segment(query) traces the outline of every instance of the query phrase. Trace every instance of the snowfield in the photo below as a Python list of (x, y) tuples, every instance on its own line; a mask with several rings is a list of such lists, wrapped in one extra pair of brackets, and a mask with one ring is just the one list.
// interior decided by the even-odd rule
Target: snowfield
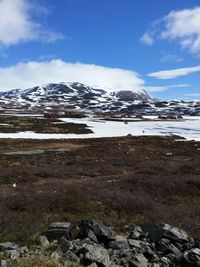
[(81, 119), (74, 118), (72, 119), (68, 118), (62, 119), (63, 122), (76, 123), (85, 123), (95, 133), (89, 134), (40, 134), (32, 132), (6, 133), (0, 133), (0, 138), (27, 139), (68, 139), (91, 138), (114, 137), (125, 136), (129, 134), (134, 136), (149, 135), (160, 135), (164, 136), (177, 135), (185, 138), (188, 140), (193, 140), (200, 141), (200, 117), (184, 117), (184, 120), (180, 121), (139, 121), (129, 122), (125, 124), (124, 122), (108, 121), (100, 120), (90, 117)]

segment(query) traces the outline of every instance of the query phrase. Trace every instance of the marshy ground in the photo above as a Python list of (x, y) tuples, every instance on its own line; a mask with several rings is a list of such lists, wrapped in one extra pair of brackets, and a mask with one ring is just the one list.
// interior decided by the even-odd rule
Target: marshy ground
[[(144, 136), (138, 137), (126, 136), (128, 137), (75, 140), (22, 140), (0, 139), (0, 239), (9, 241), (26, 242), (36, 233), (45, 230), (49, 222), (66, 220), (75, 223), (87, 218), (98, 219), (118, 230), (125, 231), (130, 223), (141, 223), (147, 220), (168, 223), (183, 228), (190, 233), (196, 235), (200, 235), (200, 215), (200, 142), (177, 140), (171, 137), (148, 137)], [(16, 187), (12, 186), (16, 183)]]

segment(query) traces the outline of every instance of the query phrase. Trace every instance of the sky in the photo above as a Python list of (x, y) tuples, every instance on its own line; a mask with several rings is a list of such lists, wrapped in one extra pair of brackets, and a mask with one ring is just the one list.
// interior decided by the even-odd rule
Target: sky
[(200, 99), (200, 0), (194, 0), (155, 0), (151, 1), (143, 0), (0, 0), (0, 91), (5, 91), (17, 88), (28, 88), (38, 85), (53, 82), (80, 82), (108, 90), (123, 90), (146, 89), (152, 96), (162, 100), (173, 99), (181, 99), (185, 100)]

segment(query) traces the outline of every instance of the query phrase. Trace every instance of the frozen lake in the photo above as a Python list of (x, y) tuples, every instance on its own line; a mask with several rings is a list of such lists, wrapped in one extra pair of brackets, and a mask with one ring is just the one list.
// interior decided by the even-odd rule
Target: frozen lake
[(88, 117), (88, 118), (79, 119), (77, 118), (66, 118), (61, 120), (64, 122), (81, 123), (85, 123), (95, 133), (89, 134), (83, 134), (79, 135), (75, 134), (40, 134), (32, 132), (6, 133), (0, 133), (0, 138), (11, 138), (16, 139), (20, 138), (29, 139), (54, 139), (87, 138), (113, 137), (121, 136), (125, 136), (129, 134), (134, 136), (147, 135), (178, 135), (183, 137), (189, 140), (195, 140), (200, 141), (200, 117), (184, 117), (184, 120), (178, 121), (139, 121), (129, 122), (126, 125), (124, 122), (108, 121), (100, 120)]

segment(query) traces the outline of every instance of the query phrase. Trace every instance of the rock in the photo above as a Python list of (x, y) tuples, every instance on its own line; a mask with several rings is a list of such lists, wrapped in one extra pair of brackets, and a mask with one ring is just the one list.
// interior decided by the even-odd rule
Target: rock
[(71, 229), (71, 223), (69, 222), (56, 222), (51, 224), (50, 224), (48, 229), (44, 234), (50, 242), (54, 241), (55, 240), (59, 240), (63, 237), (69, 240), (70, 240), (72, 236)]
[(114, 240), (114, 235), (113, 231), (109, 228), (105, 226), (100, 222), (91, 220), (84, 220), (80, 223), (79, 228), (78, 238), (84, 238), (88, 237), (89, 230), (90, 231), (92, 231), (98, 240), (98, 242), (108, 243), (110, 241)]
[(146, 223), (142, 225), (142, 230), (147, 233), (148, 233), (150, 241), (153, 242), (157, 242), (162, 238), (166, 238), (172, 241), (178, 242), (181, 243), (188, 242), (188, 236), (186, 232), (175, 227), (171, 227), (170, 225), (166, 224), (147, 223)]
[(163, 257), (159, 259), (160, 266), (163, 267), (172, 267), (170, 266), (176, 267), (174, 266), (173, 266), (170, 260), (171, 259), (165, 258), (167, 257)]
[(133, 224), (131, 227), (132, 228), (128, 238), (131, 239), (136, 239), (136, 240), (140, 239), (140, 237), (143, 233), (141, 227), (137, 226)]
[(81, 248), (85, 246), (86, 244), (93, 245), (96, 243), (89, 238), (85, 238), (81, 240), (77, 239), (76, 243), (76, 247), (80, 249)]
[(71, 242), (63, 237), (62, 237), (59, 242), (61, 250), (63, 253), (67, 252), (69, 250), (73, 250), (73, 247), (72, 242)]
[(124, 236), (118, 235), (115, 236), (115, 241), (123, 241), (127, 240)]
[(176, 262), (180, 262), (182, 255), (181, 251), (170, 242), (170, 240), (166, 239), (161, 239), (157, 244), (156, 249), (157, 247), (157, 251), (162, 252), (163, 256), (167, 256), (166, 255), (171, 253), (175, 256)]
[(99, 266), (95, 263), (91, 263), (93, 264), (88, 265), (88, 267), (97, 267)]
[(89, 230), (88, 233), (88, 238), (89, 238), (96, 243), (98, 243), (98, 240), (96, 236), (93, 231)]
[(129, 244), (130, 243), (126, 240), (122, 241), (113, 241), (109, 242), (108, 247), (114, 250), (127, 249), (125, 250), (129, 249), (128, 250), (130, 249)]
[(107, 266), (110, 267), (120, 267), (120, 265), (118, 265), (113, 262), (112, 262)]
[(118, 251), (118, 255), (120, 258), (123, 257), (127, 258), (131, 258), (132, 254), (132, 251), (128, 248), (123, 248)]
[(3, 267), (7, 267), (7, 261), (5, 260), (1, 260), (0, 266)]
[(0, 251), (14, 250), (18, 250), (19, 248), (17, 247), (19, 246), (14, 243), (8, 242), (4, 242), (6, 243), (0, 243)]
[(129, 267), (148, 267), (148, 260), (141, 254), (139, 254), (133, 257), (135, 258), (129, 262)]
[(6, 257), (11, 259), (12, 260), (17, 260), (18, 259), (20, 255), (18, 251), (16, 250), (6, 250), (4, 253)]
[(151, 261), (156, 258), (156, 253), (154, 247), (150, 244), (142, 242), (141, 243), (141, 251), (145, 257), (146, 258), (150, 261)]
[(25, 245), (23, 248), (22, 246), (19, 250), (20, 255), (23, 255), (28, 253), (29, 251), (29, 250)]
[(132, 257), (132, 251), (129, 249), (122, 249), (116, 250), (110, 249), (108, 250), (111, 261), (113, 263), (117, 265), (122, 266), (122, 265), (124, 266), (128, 265), (128, 262), (131, 261)]
[(113, 262), (111, 262), (108, 267), (120, 267), (120, 265), (118, 265)]
[(165, 257), (169, 260), (170, 264), (170, 266), (180, 266), (181, 262), (179, 258), (178, 261), (175, 255), (176, 254), (171, 253), (167, 254)]
[(109, 251), (110, 255), (117, 265), (121, 265), (125, 266), (131, 260), (132, 256), (132, 252), (130, 248), (129, 244), (127, 240), (123, 240), (125, 241), (111, 241), (109, 244)]
[(128, 266), (130, 261), (131, 261), (131, 256), (129, 257), (119, 257), (118, 262), (117, 260), (117, 265), (122, 266)]
[(79, 263), (80, 261), (79, 257), (76, 256), (73, 252), (69, 251), (68, 251), (64, 253), (63, 252), (63, 257), (66, 262), (70, 262)]
[(188, 250), (189, 250), (193, 248), (198, 247), (197, 245), (196, 247), (196, 244), (194, 240), (190, 240), (190, 242), (184, 243), (182, 246), (182, 250), (185, 250), (183, 251)]
[(185, 252), (183, 256), (183, 266), (188, 267), (199, 267), (200, 265), (200, 250), (199, 248), (195, 248)]
[(195, 247), (200, 248), (200, 237), (196, 237), (195, 239), (194, 237)]
[(61, 257), (61, 255), (56, 251), (55, 251), (51, 253), (50, 258), (56, 261), (59, 261)]
[[(189, 244), (190, 242), (180, 244), (179, 242), (173, 242), (173, 245), (177, 248), (182, 252), (182, 251), (191, 249), (192, 247), (191, 248)], [(188, 245), (188, 249), (184, 249), (184, 245), (186, 248)]]
[(98, 264), (96, 265), (107, 266), (108, 266), (110, 262), (109, 254), (108, 254), (107, 250), (98, 244), (90, 245), (86, 244), (84, 248), (85, 249), (84, 258), (84, 263), (88, 265), (94, 262)]
[(54, 222), (49, 225), (49, 229), (67, 229), (71, 230), (71, 223), (69, 222)]
[(141, 249), (141, 241), (138, 240), (128, 239), (128, 242), (130, 246), (130, 247), (134, 248), (132, 247), (139, 249)]
[(83, 248), (87, 245), (86, 244), (90, 245), (94, 245), (96, 243), (94, 242), (90, 239), (88, 238), (86, 238), (82, 240), (77, 239), (73, 242), (73, 246), (74, 246), (73, 252), (80, 257), (80, 254), (84, 254), (85, 250), (85, 248)]
[(50, 242), (48, 240), (46, 236), (43, 235), (39, 237), (39, 240), (41, 247), (46, 248), (48, 248), (50, 246)]
[(166, 152), (166, 156), (170, 157), (174, 154), (172, 152), (168, 152), (167, 154)]
[[(121, 266), (126, 267), (200, 267), (200, 238), (189, 238), (185, 232), (167, 224), (160, 224), (150, 223), (142, 225), (143, 233), (140, 227), (134, 225), (130, 234), (134, 239), (115, 235), (110, 229), (99, 222), (95, 221), (84, 221), (80, 224), (79, 233), (80, 239), (71, 240), (71, 223), (54, 223), (50, 225), (47, 231), (50, 239), (55, 240), (52, 244), (46, 236), (40, 236), (41, 246), (34, 247), (34, 250), (29, 251), (27, 247), (23, 247), (19, 248), (16, 244), (8, 242), (4, 243), (0, 243), (0, 254), (1, 264), (6, 267), (10, 264), (11, 260), (32, 259), (43, 257), (57, 262), (62, 261), (65, 267), (82, 264), (92, 267), (117, 267)], [(52, 249), (45, 249), (52, 245)], [(8, 261), (3, 262), (2, 259), (7, 259)]]

